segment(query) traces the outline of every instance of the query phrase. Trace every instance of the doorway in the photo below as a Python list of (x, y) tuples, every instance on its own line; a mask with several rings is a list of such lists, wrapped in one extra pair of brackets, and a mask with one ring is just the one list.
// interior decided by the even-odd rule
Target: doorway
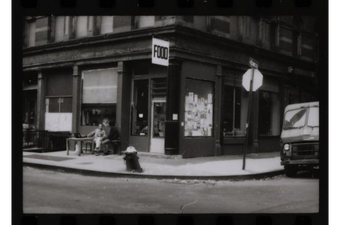
[(164, 154), (164, 136), (165, 128), (166, 108), (166, 100), (164, 99), (154, 99), (152, 100), (151, 109), (151, 123), (150, 148), (150, 152)]

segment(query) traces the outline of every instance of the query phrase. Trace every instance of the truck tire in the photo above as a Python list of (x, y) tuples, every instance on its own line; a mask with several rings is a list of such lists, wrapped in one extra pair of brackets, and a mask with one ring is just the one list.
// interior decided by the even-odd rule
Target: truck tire
[(285, 167), (284, 170), (285, 168), (285, 173), (287, 177), (295, 177), (297, 173), (297, 169), (292, 167)]

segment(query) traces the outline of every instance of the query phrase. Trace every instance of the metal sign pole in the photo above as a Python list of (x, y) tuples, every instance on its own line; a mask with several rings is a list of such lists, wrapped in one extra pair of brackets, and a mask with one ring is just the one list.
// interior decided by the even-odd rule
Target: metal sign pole
[(246, 158), (247, 150), (249, 139), (249, 126), (251, 113), (252, 101), (253, 89), (253, 85), (254, 73), (255, 69), (256, 68), (252, 67), (252, 73), (250, 81), (249, 95), (248, 104), (248, 109), (247, 118), (245, 134), (245, 139), (243, 155), (243, 165), (242, 170), (245, 170), (246, 162)]

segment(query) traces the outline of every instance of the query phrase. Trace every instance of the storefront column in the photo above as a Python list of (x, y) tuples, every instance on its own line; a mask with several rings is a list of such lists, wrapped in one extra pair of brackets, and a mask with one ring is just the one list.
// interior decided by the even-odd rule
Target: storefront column
[(80, 89), (81, 77), (78, 66), (76, 65), (74, 66), (73, 67), (73, 86), (72, 109), (72, 132), (74, 133), (79, 131), (80, 113)]
[(168, 69), (167, 84), (166, 110), (165, 133), (165, 154), (170, 155), (174, 155), (179, 153), (179, 119), (180, 111), (179, 113), (180, 105), (180, 79), (181, 75), (180, 74), (181, 65), (180, 61), (174, 60), (170, 60)]
[(214, 125), (215, 147), (214, 155), (217, 156), (222, 155), (220, 137), (221, 139), (221, 125), (220, 127), (221, 121), (221, 100), (222, 96), (221, 89), (221, 85), (223, 84), (222, 79), (222, 66), (218, 65), (216, 69), (216, 74), (215, 91), (215, 95), (214, 93), (215, 98), (214, 103)]
[(130, 134), (129, 131), (130, 119), (131, 87), (131, 72), (129, 67), (126, 62), (118, 62), (118, 66), (117, 70), (118, 76), (117, 93), (116, 126), (120, 133), (121, 141), (121, 149), (124, 150), (129, 146), (129, 138)]
[(38, 130), (43, 130), (45, 129), (44, 124), (45, 103), (45, 88), (46, 86), (44, 76), (41, 70), (38, 73), (38, 81), (37, 100), (37, 121), (36, 126)]
[(123, 69), (123, 62), (118, 62), (117, 73), (118, 74), (117, 81), (117, 97), (116, 114), (116, 120), (115, 125), (119, 131), (120, 133), (121, 131), (121, 125), (122, 109), (122, 87), (124, 70)]

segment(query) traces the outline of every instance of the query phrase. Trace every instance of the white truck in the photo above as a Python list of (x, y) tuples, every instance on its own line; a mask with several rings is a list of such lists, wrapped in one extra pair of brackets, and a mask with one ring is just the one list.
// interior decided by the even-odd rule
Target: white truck
[(284, 167), (286, 175), (289, 177), (295, 176), (299, 170), (311, 170), (318, 169), (319, 165), (319, 102), (309, 102), (307, 103), (302, 103), (289, 105), (285, 108), (283, 126), (281, 134), (281, 142), (282, 146), (281, 157), (281, 163)]

